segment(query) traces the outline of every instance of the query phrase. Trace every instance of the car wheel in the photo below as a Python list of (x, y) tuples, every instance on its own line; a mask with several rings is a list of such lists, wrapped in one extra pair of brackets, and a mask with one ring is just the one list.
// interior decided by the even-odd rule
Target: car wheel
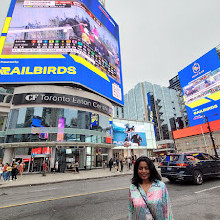
[(171, 183), (173, 183), (177, 180), (174, 178), (170, 177), (168, 178)]
[(193, 176), (193, 182), (197, 185), (201, 185), (203, 182), (203, 175), (201, 171), (197, 170), (195, 170)]

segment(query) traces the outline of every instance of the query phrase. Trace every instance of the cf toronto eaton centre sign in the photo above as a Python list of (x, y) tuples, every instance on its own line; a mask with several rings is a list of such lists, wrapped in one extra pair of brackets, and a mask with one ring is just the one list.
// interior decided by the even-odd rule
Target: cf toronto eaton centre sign
[(31, 104), (52, 104), (63, 105), (74, 106), (84, 108), (89, 108), (108, 115), (112, 115), (112, 108), (102, 103), (89, 99), (83, 97), (68, 95), (64, 94), (48, 93), (24, 93), (20, 94), (16, 94), (14, 95), (12, 104), (14, 105)]

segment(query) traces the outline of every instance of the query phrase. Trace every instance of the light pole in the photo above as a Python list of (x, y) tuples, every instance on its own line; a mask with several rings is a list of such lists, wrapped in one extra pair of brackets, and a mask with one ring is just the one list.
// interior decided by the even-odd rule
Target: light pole
[(204, 143), (205, 145), (207, 150), (205, 150), (209, 153), (208, 147), (205, 139), (204, 133), (202, 127), (203, 126), (200, 126), (203, 137)]
[(208, 117), (204, 116), (204, 113), (203, 115), (203, 119), (205, 119), (205, 123), (207, 123), (207, 126), (209, 127), (207, 127), (209, 131), (210, 136), (212, 143), (215, 154), (215, 155), (218, 159), (218, 154), (216, 148), (215, 142), (213, 138), (211, 129), (209, 124)]

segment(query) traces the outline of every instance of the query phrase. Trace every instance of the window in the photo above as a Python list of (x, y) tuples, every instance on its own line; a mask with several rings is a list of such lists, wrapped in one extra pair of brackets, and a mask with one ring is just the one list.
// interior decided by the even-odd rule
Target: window
[(203, 154), (203, 155), (205, 158), (205, 160), (214, 160), (214, 159), (211, 155), (207, 154)]
[(185, 145), (188, 146), (189, 146), (189, 142), (185, 142)]
[(198, 141), (196, 140), (194, 140), (193, 143), (194, 145), (198, 145)]
[(205, 160), (205, 157), (200, 153), (196, 155), (195, 154), (195, 158), (199, 159), (200, 160)]
[(166, 161), (170, 162), (174, 162), (180, 160), (181, 159), (181, 155), (170, 155), (166, 156)]
[(201, 139), (201, 143), (205, 145), (206, 143), (205, 144), (205, 139)]
[[(27, 108), (11, 109), (9, 117), (8, 129), (25, 128), (29, 128), (34, 127), (47, 131), (48, 137), (42, 141), (42, 135), (41, 137), (38, 132), (27, 131), (33, 133), (29, 133), (25, 130), (23, 134), (15, 135), (7, 135), (7, 143), (18, 142), (28, 142), (35, 141), (33, 142), (44, 141), (57, 141), (57, 135), (56, 130), (50, 128), (57, 128), (59, 119), (64, 117), (65, 124), (65, 128), (69, 131), (64, 134), (64, 141), (71, 142), (82, 142), (105, 143), (105, 139), (101, 134), (99, 138), (95, 135), (91, 136), (91, 112), (76, 110), (77, 109), (62, 108), (41, 107), (37, 107), (33, 108)], [(97, 126), (95, 126), (93, 130), (101, 132), (105, 135), (110, 136), (109, 119), (107, 116), (101, 114), (97, 114)], [(74, 133), (68, 134), (70, 129), (69, 128), (83, 129), (82, 133)], [(85, 135), (86, 130), (88, 130), (88, 136)]]

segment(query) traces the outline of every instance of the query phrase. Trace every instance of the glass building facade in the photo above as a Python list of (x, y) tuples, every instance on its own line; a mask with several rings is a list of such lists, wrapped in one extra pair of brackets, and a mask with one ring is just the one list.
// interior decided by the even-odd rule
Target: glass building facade
[[(110, 124), (112, 105), (109, 101), (97, 95), (79, 89), (59, 86), (46, 86), (39, 85), (37, 86), (26, 86), (15, 88), (11, 102), (7, 104), (7, 108), (4, 114), (2, 121), (0, 136), (0, 159), (4, 163), (11, 163), (13, 160), (25, 163), (24, 172), (41, 172), (43, 168), (43, 163), (46, 162), (50, 171), (54, 169), (55, 162), (59, 161), (59, 171), (64, 172), (67, 170), (73, 170), (74, 164), (78, 161), (80, 169), (89, 169), (103, 166), (103, 160), (108, 161), (114, 146), (111, 144), (112, 136), (112, 128)], [(41, 98), (47, 96), (52, 98), (46, 100)], [(59, 97), (64, 97), (58, 102), (50, 100), (58, 100)], [(39, 98), (33, 100), (33, 97)], [(4, 106), (3, 102), (1, 105)]]
[[(92, 126), (91, 121), (92, 112), (82, 111), (74, 109), (62, 108), (38, 107), (28, 107), (26, 108), (12, 109), (9, 115), (7, 133), (10, 134), (13, 129), (16, 129), (16, 134), (11, 135), (7, 135), (6, 142), (11, 143), (21, 141), (21, 142), (36, 141), (57, 141), (58, 125), (60, 118), (64, 119), (63, 130), (64, 128), (64, 136), (62, 141), (102, 143), (106, 143), (106, 133), (109, 133), (109, 118), (101, 114), (97, 114), (98, 122), (96, 126)], [(47, 133), (46, 137), (40, 133), (44, 134)], [(33, 131), (39, 129), (36, 133)]]
[[(114, 118), (122, 118), (135, 120), (146, 121), (150, 121), (150, 113), (151, 115), (150, 106), (153, 114), (153, 121), (155, 126), (156, 140), (158, 141), (163, 140), (172, 139), (171, 133), (172, 129), (172, 119), (176, 119), (181, 116), (180, 107), (178, 100), (177, 92), (173, 89), (169, 89), (169, 88), (147, 82), (141, 82), (136, 85), (133, 89), (129, 90), (124, 99), (125, 103), (124, 108), (114, 106)], [(149, 100), (148, 95), (150, 98)]]

